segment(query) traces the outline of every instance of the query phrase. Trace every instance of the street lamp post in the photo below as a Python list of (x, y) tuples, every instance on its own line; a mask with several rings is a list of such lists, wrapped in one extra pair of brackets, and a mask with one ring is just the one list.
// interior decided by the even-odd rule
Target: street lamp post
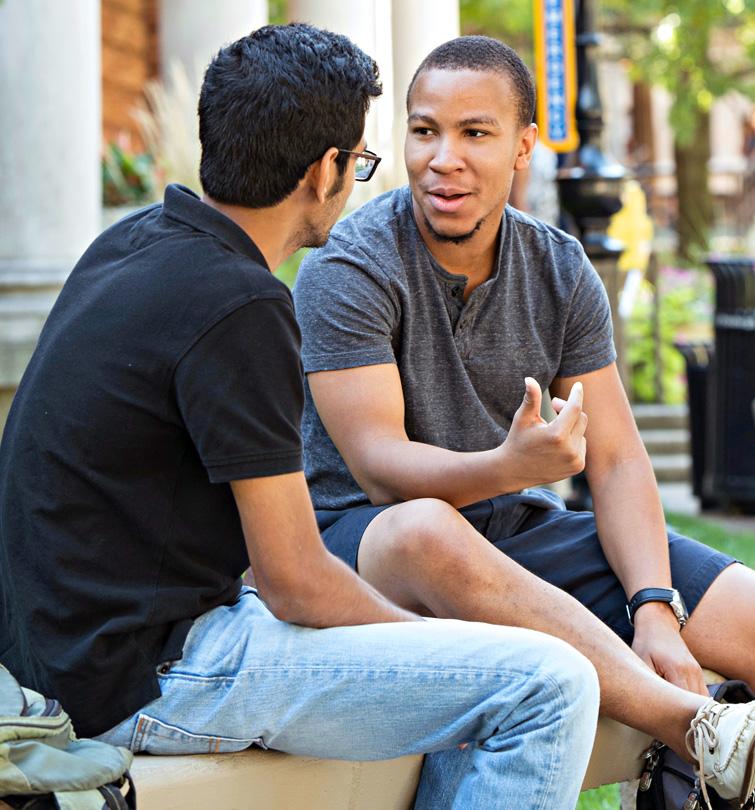
[(617, 351), (620, 375), (625, 379), (625, 371), (622, 328), (618, 313), (618, 303), (621, 286), (617, 263), (623, 248), (623, 243), (608, 236), (606, 232), (610, 219), (621, 207), (621, 190), (627, 174), (625, 168), (609, 158), (601, 148), (603, 120), (594, 50), (600, 41), (600, 36), (594, 29), (594, 0), (577, 0), (576, 24), (577, 68), (577, 84), (576, 122), (580, 140), (579, 149), (567, 156), (566, 164), (558, 172), (559, 197), (562, 208), (571, 215), (579, 231), (579, 237), (589, 258), (600, 275), (606, 287), (613, 315), (614, 338)]

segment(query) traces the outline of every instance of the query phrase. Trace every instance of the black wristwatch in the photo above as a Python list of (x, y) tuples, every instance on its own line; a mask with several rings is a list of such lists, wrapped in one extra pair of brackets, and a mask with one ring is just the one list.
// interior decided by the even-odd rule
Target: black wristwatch
[(644, 588), (637, 592), (632, 598), (626, 606), (629, 621), (633, 626), (633, 618), (638, 608), (642, 605), (648, 602), (665, 602), (669, 604), (681, 627), (684, 627), (687, 622), (689, 615), (683, 599), (681, 595), (676, 589), (662, 588)]

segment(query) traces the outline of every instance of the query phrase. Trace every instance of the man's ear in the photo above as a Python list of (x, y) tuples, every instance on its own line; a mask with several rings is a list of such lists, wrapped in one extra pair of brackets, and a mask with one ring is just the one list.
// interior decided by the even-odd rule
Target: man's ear
[(536, 124), (532, 123), (523, 128), (519, 145), (519, 149), (514, 167), (515, 170), (520, 170), (527, 169), (531, 160), (538, 133), (538, 129)]
[(320, 203), (324, 203), (328, 198), (328, 192), (333, 186), (337, 179), (338, 171), (336, 164), (336, 159), (339, 153), (337, 148), (331, 146), (323, 155), (320, 159), (312, 164), (307, 171), (306, 177), (312, 191)]

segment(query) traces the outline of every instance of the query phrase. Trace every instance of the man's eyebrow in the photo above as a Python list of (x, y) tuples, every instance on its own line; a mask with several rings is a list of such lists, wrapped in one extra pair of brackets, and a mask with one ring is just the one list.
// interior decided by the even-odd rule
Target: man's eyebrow
[[(477, 125), (484, 125), (499, 128), (500, 126), (498, 121), (495, 117), (486, 115), (475, 115), (459, 121), (455, 124), (456, 128), (462, 129), (471, 127)], [(413, 113), (408, 116), (408, 123), (423, 122), (437, 126), (437, 122), (430, 115), (421, 113)]]
[(437, 123), (431, 116), (426, 114), (420, 113), (411, 113), (408, 117), (407, 122), (409, 123), (419, 121), (421, 121), (436, 125)]
[(478, 115), (459, 121), (456, 126), (459, 128), (468, 128), (475, 125), (486, 125), (488, 126), (499, 127), (498, 121), (495, 117), (482, 115)]

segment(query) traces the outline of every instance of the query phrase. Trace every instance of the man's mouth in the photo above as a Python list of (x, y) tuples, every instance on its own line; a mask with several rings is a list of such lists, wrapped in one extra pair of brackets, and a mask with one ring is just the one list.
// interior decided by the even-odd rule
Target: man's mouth
[(463, 192), (450, 189), (435, 189), (427, 192), (428, 198), (432, 207), (440, 213), (453, 213), (459, 210), (466, 199), (470, 196), (469, 192)]

